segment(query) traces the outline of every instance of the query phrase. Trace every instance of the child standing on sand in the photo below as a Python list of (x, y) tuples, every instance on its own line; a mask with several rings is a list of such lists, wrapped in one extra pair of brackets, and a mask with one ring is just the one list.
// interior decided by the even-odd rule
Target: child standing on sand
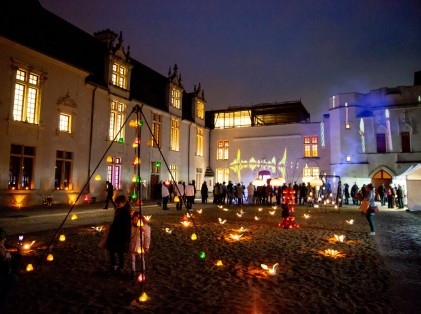
[[(151, 235), (151, 229), (146, 220), (145, 217), (141, 216), (139, 212), (136, 211), (132, 213), (132, 221), (131, 232), (130, 249), (132, 266), (131, 275), (132, 279), (136, 279), (136, 256), (142, 252), (141, 256), (142, 262), (141, 270), (143, 271), (145, 268), (144, 254), (149, 250)], [(142, 250), (142, 246), (143, 248), (143, 253)]]

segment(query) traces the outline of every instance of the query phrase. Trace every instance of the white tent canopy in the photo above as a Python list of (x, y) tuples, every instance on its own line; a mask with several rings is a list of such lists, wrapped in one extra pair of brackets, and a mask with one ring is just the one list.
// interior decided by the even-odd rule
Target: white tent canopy
[(421, 210), (421, 192), (420, 194), (421, 188), (421, 164), (417, 164), (410, 167), (404, 172), (398, 178), (406, 181), (407, 189), (407, 204), (408, 210), (413, 211), (417, 211)]

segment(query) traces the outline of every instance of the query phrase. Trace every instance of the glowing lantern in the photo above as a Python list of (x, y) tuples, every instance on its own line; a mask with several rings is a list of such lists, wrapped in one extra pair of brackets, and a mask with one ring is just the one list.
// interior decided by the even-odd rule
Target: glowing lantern
[(239, 234), (230, 234), (231, 238), (236, 241), (239, 241), (242, 236), (242, 234), (238, 235)]
[(118, 141), (119, 143), (123, 143), (124, 142), (124, 138), (119, 138)]
[(258, 208), (258, 210), (260, 213), (263, 209), (264, 208)]
[(130, 120), (129, 125), (131, 127), (137, 127), (136, 121), (134, 120)]
[(146, 275), (142, 273), (141, 272), (137, 278), (137, 281), (140, 283), (145, 281), (146, 279)]
[(243, 214), (244, 213), (238, 212), (240, 213), (236, 213), (237, 216), (241, 218)]
[(184, 227), (188, 227), (190, 224), (190, 222), (188, 221), (182, 221), (181, 223)]
[(54, 259), (53, 254), (50, 253), (50, 255), (49, 253), (46, 259), (48, 261), (53, 261)]
[(113, 162), (113, 160), (112, 156), (108, 156), (106, 159), (106, 162), (111, 163)]
[(144, 218), (146, 221), (150, 221), (152, 216), (153, 215), (145, 215)]
[(33, 241), (29, 244), (27, 243), (23, 245), (23, 249), (28, 250), (32, 247), (31, 246), (36, 242), (34, 241)]
[(159, 161), (158, 160), (155, 164), (156, 167), (160, 167), (161, 166), (161, 162)]
[(136, 192), (133, 192), (131, 196), (133, 198), (131, 199), (136, 199), (137, 197), (137, 196)]
[(256, 216), (255, 215), (255, 219), (257, 222), (260, 218)]
[(220, 260), (219, 260), (214, 264), (217, 266), (223, 266), (223, 262)]
[(308, 219), (310, 216), (309, 214), (304, 214), (304, 218)]
[(132, 178), (132, 182), (136, 182), (137, 178), (137, 177), (135, 174)]
[(206, 258), (206, 253), (205, 252), (201, 252), (199, 255), (200, 258), (202, 259)]
[(64, 242), (66, 239), (65, 235), (64, 234), (60, 235), (59, 240), (59, 241)]
[(263, 269), (268, 271), (268, 274), (273, 275), (277, 274), (276, 273), (276, 270), (278, 266), (278, 263), (275, 264), (271, 267), (273, 268), (269, 268), (266, 264), (261, 264), (261, 266)]
[(197, 240), (197, 236), (194, 232), (191, 236), (191, 240), (194, 240), (192, 241)]
[(101, 181), (101, 179), (102, 179), (100, 175), (99, 174), (95, 176), (95, 181)]
[(220, 218), (218, 218), (220, 224), (224, 224), (226, 221), (227, 220), (223, 220)]
[(103, 226), (96, 227), (92, 226), (90, 227), (93, 228), (95, 231), (100, 232), (102, 231), (103, 227)]
[(137, 156), (132, 163), (133, 165), (137, 165), (141, 163), (141, 161)]
[(174, 202), (178, 203), (179, 201), (180, 203), (180, 200), (178, 196), (174, 196)]
[(26, 271), (29, 272), (34, 270), (34, 269), (32, 264), (28, 264), (26, 268)]
[(138, 299), (140, 302), (145, 302), (149, 300), (149, 299), (148, 295), (144, 292), (142, 294)]
[(319, 178), (314, 178), (310, 181), (310, 185), (314, 187), (319, 187), (323, 185), (323, 181)]
[(352, 218), (351, 220), (348, 221), (347, 219), (346, 222), (347, 223), (351, 225), (355, 222), (354, 221)]
[(269, 211), (269, 214), (273, 216), (276, 212), (277, 211)]
[(75, 214), (74, 214), (71, 216), (71, 220), (77, 220), (78, 218), (79, 217)]
[(171, 234), (173, 230), (174, 229), (166, 228), (164, 230), (167, 234)]
[(260, 179), (262, 178), (257, 177), (256, 179), (252, 181), (252, 185), (257, 186), (263, 186), (265, 184), (264, 180)]
[(247, 229), (243, 227), (241, 227), (238, 229), (238, 233), (239, 231), (241, 233), (246, 231)]
[(227, 211), (226, 212), (230, 210), (227, 208), (223, 208), (223, 211)]
[(326, 249), (325, 251), (325, 255), (327, 256), (336, 257), (340, 254), (339, 253), (337, 250), (330, 249)]
[(142, 248), (144, 247), (139, 247), (137, 251), (138, 254), (145, 253), (144, 249)]
[(200, 210), (195, 210), (200, 214), (202, 214), (203, 209), (198, 209)]
[(280, 177), (276, 178), (275, 178), (270, 181), (270, 185), (276, 187), (282, 186), (285, 182), (286, 182), (284, 178)]
[(344, 242), (345, 236), (346, 235), (339, 235), (339, 236), (335, 234), (334, 236), (337, 241), (340, 242)]
[(133, 148), (137, 148), (138, 146), (138, 144), (137, 143), (133, 143), (132, 146)]
[(152, 140), (148, 140), (147, 142), (147, 146), (150, 147), (154, 146), (153, 145), (153, 141)]

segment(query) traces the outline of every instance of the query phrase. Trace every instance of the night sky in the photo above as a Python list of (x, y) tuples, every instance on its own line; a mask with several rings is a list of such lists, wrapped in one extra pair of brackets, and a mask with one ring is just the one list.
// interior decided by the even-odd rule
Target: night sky
[(348, 92), (366, 93), (373, 89), (413, 84), (413, 73), (421, 69), (421, 0), (373, 1), (330, 0), (326, 1), (214, 0), (169, 1), (159, 0), (39, 0), (45, 8), (90, 34), (108, 28), (117, 33), (123, 31), (123, 45), (130, 48), (132, 57), (166, 76), (170, 67), (177, 63), (187, 92), (192, 92), (194, 84), (201, 83), (207, 102), (207, 110), (223, 109), (232, 106), (246, 106), (265, 102), (301, 100), (310, 113), (312, 121), (320, 121), (322, 114), (328, 111), (328, 99), (331, 95)]

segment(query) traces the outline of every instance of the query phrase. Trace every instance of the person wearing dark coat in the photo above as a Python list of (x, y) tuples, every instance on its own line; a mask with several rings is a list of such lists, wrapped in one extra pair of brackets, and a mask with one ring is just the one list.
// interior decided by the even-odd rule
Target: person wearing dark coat
[[(130, 204), (127, 199), (124, 195), (120, 195), (115, 199), (116, 207), (113, 221), (110, 227), (107, 242), (107, 249), (109, 252), (110, 260), (111, 272), (115, 272), (122, 273), (124, 266), (124, 256), (127, 251), (128, 253), (131, 236), (131, 209)], [(115, 257), (116, 253), (118, 256), (118, 266), (116, 265), (116, 261)]]

